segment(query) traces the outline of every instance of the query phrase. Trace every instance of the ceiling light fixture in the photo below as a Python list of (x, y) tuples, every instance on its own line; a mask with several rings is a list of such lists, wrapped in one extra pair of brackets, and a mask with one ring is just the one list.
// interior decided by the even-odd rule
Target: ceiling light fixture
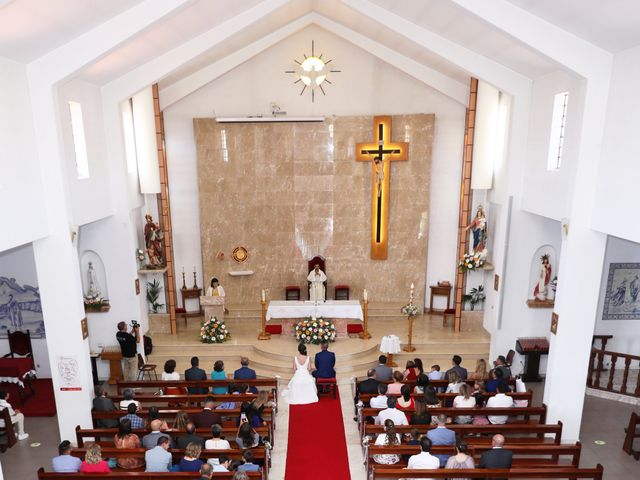
[(323, 54), (316, 56), (315, 53), (314, 41), (312, 39), (312, 45), (311, 56), (304, 55), (304, 61), (293, 60), (299, 66), (297, 70), (284, 71), (288, 74), (295, 74), (298, 78), (293, 84), (302, 83), (303, 87), (300, 93), (301, 96), (308, 87), (311, 93), (312, 102), (315, 102), (315, 89), (319, 88), (323, 95), (327, 95), (322, 84), (333, 84), (327, 77), (329, 73), (340, 73), (340, 70), (329, 70), (327, 66), (332, 60), (323, 61)]

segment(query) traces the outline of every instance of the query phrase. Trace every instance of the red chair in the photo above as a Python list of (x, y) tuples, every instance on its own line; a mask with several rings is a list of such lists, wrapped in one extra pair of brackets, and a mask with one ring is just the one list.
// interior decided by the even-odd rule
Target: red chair
[(266, 325), (265, 329), (267, 333), (272, 334), (282, 334), (282, 325), (280, 324), (276, 324), (272, 325)]
[[(318, 388), (318, 396), (322, 395), (327, 394), (327, 395), (332, 394), (334, 399), (336, 398), (337, 390), (337, 382), (335, 377), (331, 378), (316, 378), (316, 385)], [(329, 389), (325, 390), (326, 386)]]
[(287, 286), (285, 289), (285, 299), (288, 301), (299, 301), (300, 299), (300, 287), (296, 286)]
[(15, 358), (15, 354), (21, 357), (29, 357), (33, 358), (33, 351), (30, 336), (30, 331), (28, 330), (25, 332), (19, 331), (11, 332), (9, 329), (7, 333), (10, 349), (10, 353), (6, 354), (3, 358), (9, 358), (7, 357)]
[(349, 300), (349, 286), (347, 285), (336, 285), (335, 288), (334, 299), (337, 300)]

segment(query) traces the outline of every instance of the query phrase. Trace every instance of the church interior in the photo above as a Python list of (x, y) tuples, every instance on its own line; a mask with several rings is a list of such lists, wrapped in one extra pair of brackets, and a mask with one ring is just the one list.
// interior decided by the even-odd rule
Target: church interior
[[(197, 473), (148, 473), (143, 466), (124, 468), (113, 445), (124, 412), (96, 410), (96, 386), (117, 403), (134, 391), (143, 419), (153, 405), (174, 439), (168, 454), (176, 465), (187, 453), (178, 447), (177, 412), (195, 418), (211, 395), (222, 411), (222, 438), (233, 440), (247, 418), (236, 397), (251, 406), (266, 391), (256, 448), (227, 447), (231, 464), (250, 464), (243, 453), (252, 451), (260, 470), (244, 476), (222, 469), (224, 455), (212, 462), (213, 478), (380, 480), (405, 478), (415, 456), (430, 455), (423, 444), (449, 459), (471, 458), (467, 478), (637, 478), (640, 465), (640, 223), (633, 220), (640, 165), (635, 156), (640, 150), (640, 5), (632, 0), (147, 0), (0, 0), (0, 203), (4, 204), (0, 233), (0, 409), (0, 479), (95, 478), (200, 478)], [(490, 406), (478, 401), (467, 424), (455, 412), (459, 385), (451, 391), (456, 365), (464, 367), (468, 390), (485, 391), (478, 381), (504, 380), (515, 412), (494, 423)], [(335, 355), (334, 375), (323, 376), (315, 363), (314, 404), (289, 404), (304, 344), (311, 370), (324, 342)], [(381, 383), (410, 385), (411, 394), (396, 392), (410, 425), (398, 425), (398, 445), (370, 401)], [(421, 375), (439, 400), (432, 414), (456, 433), (456, 444), (436, 445), (422, 424), (411, 445), (413, 409), (429, 399)], [(112, 473), (54, 473), (51, 461), (65, 439), (84, 468), (97, 445)], [(498, 471), (483, 463), (502, 435), (514, 463)], [(416, 470), (411, 478), (448, 478), (448, 467)], [(118, 333), (122, 323), (136, 343), (130, 353)], [(186, 378), (196, 356), (206, 378)], [(392, 368), (401, 378), (382, 381), (379, 367)], [(145, 459), (149, 451), (125, 447), (133, 458)], [(207, 445), (195, 458), (213, 458)], [(367, 376), (377, 382), (373, 392), (366, 391)], [(253, 378), (237, 375), (250, 366)]]

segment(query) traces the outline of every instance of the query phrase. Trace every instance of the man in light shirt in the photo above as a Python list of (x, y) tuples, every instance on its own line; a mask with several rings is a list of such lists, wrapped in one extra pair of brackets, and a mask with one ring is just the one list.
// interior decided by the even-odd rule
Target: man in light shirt
[(391, 419), (396, 426), (401, 425), (408, 425), (408, 422), (405, 413), (397, 409), (396, 410), (397, 398), (395, 397), (389, 397), (387, 400), (387, 408), (381, 411), (376, 419), (376, 424), (384, 425), (386, 419)]
[[(489, 398), (487, 402), (486, 407), (491, 408), (513, 408), (513, 399), (505, 394), (509, 388), (502, 384), (497, 385), (497, 394)], [(508, 416), (504, 416), (488, 416), (487, 418), (491, 424), (503, 424), (507, 423)]]
[(386, 396), (387, 390), (387, 384), (381, 382), (378, 386), (378, 395), (371, 398), (369, 403), (371, 408), (387, 408), (387, 403), (388, 397)]
[(424, 436), (420, 439), (421, 453), (411, 456), (408, 462), (407, 469), (438, 469), (440, 466), (440, 462), (438, 458), (430, 454), (430, 451), (432, 444), (428, 437)]

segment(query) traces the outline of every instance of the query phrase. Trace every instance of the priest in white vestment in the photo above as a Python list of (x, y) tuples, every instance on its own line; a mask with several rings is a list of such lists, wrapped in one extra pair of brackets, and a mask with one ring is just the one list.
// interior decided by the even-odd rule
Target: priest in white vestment
[(311, 283), (310, 288), (310, 300), (313, 301), (321, 302), (325, 301), (325, 290), (324, 283), (327, 279), (326, 274), (320, 269), (319, 264), (316, 264), (313, 270), (308, 274), (307, 280)]

